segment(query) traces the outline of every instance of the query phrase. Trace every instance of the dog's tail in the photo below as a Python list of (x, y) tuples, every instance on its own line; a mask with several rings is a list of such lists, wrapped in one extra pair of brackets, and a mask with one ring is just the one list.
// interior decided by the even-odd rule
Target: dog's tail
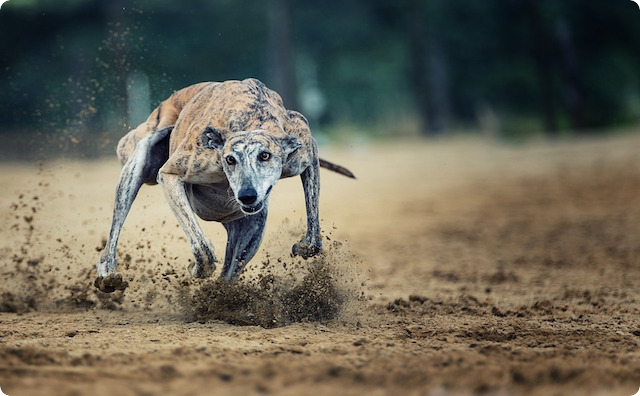
[(320, 157), (319, 162), (320, 167), (322, 167), (340, 174), (350, 178), (356, 179), (356, 178), (352, 172), (345, 168), (341, 166), (325, 160), (321, 158)]

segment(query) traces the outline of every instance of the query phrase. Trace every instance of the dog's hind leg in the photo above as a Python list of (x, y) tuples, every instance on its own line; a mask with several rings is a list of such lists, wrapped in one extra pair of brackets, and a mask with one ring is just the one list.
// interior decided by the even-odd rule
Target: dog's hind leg
[(307, 230), (304, 239), (293, 246), (292, 251), (293, 255), (299, 255), (305, 258), (314, 256), (322, 250), (322, 241), (319, 218), (319, 193), (320, 189), (319, 170), (319, 161), (317, 153), (317, 146), (314, 139), (312, 142), (312, 151), (311, 164), (300, 174), (302, 182), (305, 198), (307, 221)]
[(126, 217), (137, 194), (142, 184), (154, 176), (150, 173), (157, 172), (157, 161), (151, 158), (154, 147), (163, 139), (167, 138), (173, 127), (168, 127), (154, 132), (138, 141), (132, 154), (124, 164), (117, 187), (114, 208), (112, 223), (108, 239), (104, 250), (97, 265), (98, 276), (94, 283), (97, 288), (104, 292), (112, 292), (116, 290), (123, 290), (127, 285), (120, 275), (115, 274), (117, 263), (117, 249), (118, 239)]
[(263, 208), (259, 213), (228, 222), (223, 224), (227, 231), (228, 237), (224, 265), (220, 276), (230, 280), (237, 276), (243, 270), (246, 265), (253, 257), (257, 251), (261, 243), (264, 233), (267, 216), (268, 203), (266, 201)]
[(199, 224), (195, 214), (189, 202), (185, 188), (185, 183), (179, 175), (168, 173), (161, 168), (158, 177), (158, 181), (162, 185), (165, 196), (172, 210), (188, 239), (195, 259), (195, 262), (188, 266), (189, 271), (193, 276), (201, 278), (208, 277), (216, 268), (215, 263), (216, 261), (214, 248), (210, 240), (206, 237)]

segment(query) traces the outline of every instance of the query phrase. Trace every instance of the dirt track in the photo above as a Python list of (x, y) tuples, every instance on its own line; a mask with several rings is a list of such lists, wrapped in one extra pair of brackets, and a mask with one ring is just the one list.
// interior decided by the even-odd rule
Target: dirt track
[[(126, 224), (120, 244), (120, 271), (132, 284), (123, 295), (99, 296), (91, 286), (93, 267), (109, 226), (114, 188), (119, 169), (115, 160), (96, 162), (62, 161), (36, 166), (0, 164), (1, 273), (0, 328), (0, 386), (7, 395), (222, 394), (230, 393), (317, 394), (587, 394), (632, 395), (640, 385), (640, 136), (634, 135), (604, 141), (531, 145), (520, 149), (473, 141), (439, 142), (374, 146), (351, 151), (323, 149), (322, 156), (347, 166), (359, 177), (356, 182), (324, 171), (320, 208), (329, 251), (321, 261), (331, 271), (329, 279), (347, 300), (338, 319), (314, 321), (308, 319), (280, 327), (238, 326), (215, 320), (190, 321), (189, 297), (204, 286), (185, 277), (190, 250), (158, 187), (143, 187)], [(299, 285), (307, 269), (287, 254), (301, 233), (304, 205), (299, 180), (284, 180), (273, 191), (266, 239), (243, 282), (271, 273), (286, 284)], [(220, 224), (203, 224), (221, 257), (226, 236)]]

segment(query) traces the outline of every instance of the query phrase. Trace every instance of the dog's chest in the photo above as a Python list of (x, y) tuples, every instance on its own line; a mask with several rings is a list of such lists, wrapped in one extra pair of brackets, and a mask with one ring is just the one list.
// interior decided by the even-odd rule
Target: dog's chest
[(185, 187), (190, 204), (196, 214), (201, 218), (208, 221), (214, 221), (225, 222), (243, 216), (239, 206), (233, 197), (233, 194), (227, 183), (209, 185), (187, 184)]

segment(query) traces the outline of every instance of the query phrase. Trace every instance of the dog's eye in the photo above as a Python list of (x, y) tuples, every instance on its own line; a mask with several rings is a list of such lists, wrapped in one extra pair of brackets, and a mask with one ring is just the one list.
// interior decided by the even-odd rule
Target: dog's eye
[(226, 159), (227, 164), (230, 165), (235, 165), (236, 163), (236, 159), (232, 156), (227, 156)]
[(271, 155), (269, 152), (264, 151), (259, 154), (259, 159), (262, 161), (266, 161), (270, 159)]

